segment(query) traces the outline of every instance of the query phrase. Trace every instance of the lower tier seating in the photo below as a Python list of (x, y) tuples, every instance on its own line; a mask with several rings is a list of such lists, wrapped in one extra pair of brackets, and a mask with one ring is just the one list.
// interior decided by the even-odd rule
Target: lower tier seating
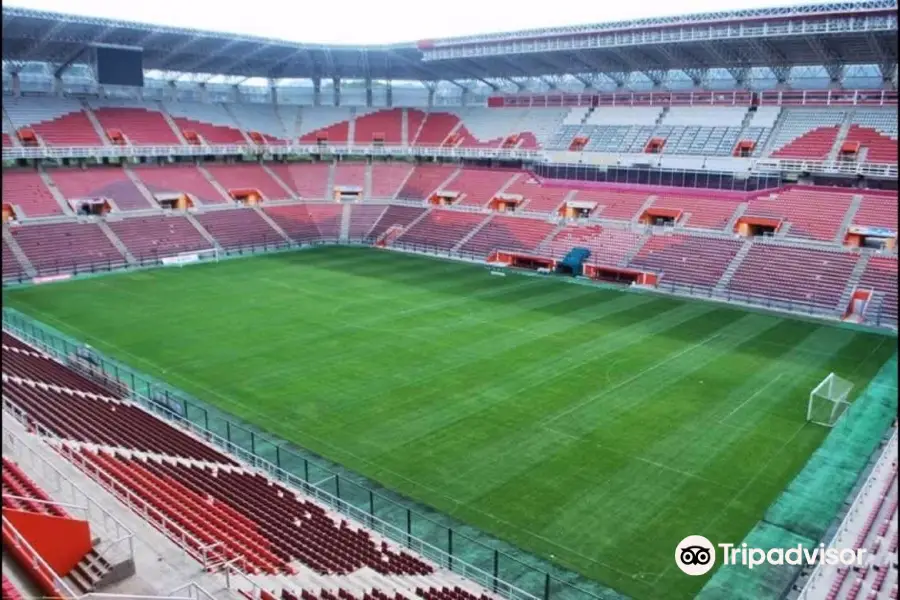
[[(65, 510), (51, 499), (49, 495), (29, 478), (19, 467), (16, 463), (3, 456), (2, 461), (2, 490), (3, 494), (2, 503), (3, 507), (43, 514), (62, 517), (68, 516)], [(3, 598), (7, 598), (4, 593)]]
[(443, 250), (451, 250), (487, 218), (484, 214), (457, 212), (439, 209), (433, 209), (424, 218), (408, 229), (396, 240), (400, 243)]
[(742, 241), (736, 240), (680, 235), (665, 234), (652, 236), (629, 262), (629, 266), (661, 273), (660, 282), (713, 288), (722, 276), (742, 245)]
[(747, 217), (765, 217), (783, 219), (791, 224), (786, 236), (792, 237), (825, 241), (831, 241), (835, 239), (845, 215), (852, 202), (852, 194), (841, 192), (829, 192), (799, 188), (792, 188), (772, 198), (757, 198), (750, 200), (749, 205), (744, 214)]
[(809, 249), (770, 244), (755, 244), (737, 269), (728, 285), (729, 290), (758, 298), (764, 298), (799, 304), (827, 310), (836, 310), (840, 299), (858, 258), (857, 254), (847, 252)]
[(369, 233), (371, 239), (376, 240), (393, 226), (407, 227), (422, 215), (427, 210), (423, 207), (407, 206), (389, 206)]
[(897, 231), (898, 227), (898, 200), (897, 193), (862, 193), (862, 201), (852, 221), (852, 225), (866, 227), (880, 227)]
[(4, 239), (2, 242), (2, 274), (4, 280), (14, 280), (19, 279), (25, 275), (25, 271), (12, 251), (8, 246)]
[(368, 204), (358, 204), (352, 206), (351, 210), (348, 236), (351, 241), (367, 239), (369, 233), (387, 210), (387, 205)]
[(313, 204), (289, 205), (266, 207), (264, 211), (292, 240), (301, 243), (309, 242), (321, 239), (335, 240), (339, 238), (343, 206), (331, 202), (330, 204)]
[(196, 219), (213, 237), (223, 248), (230, 249), (244, 247), (282, 244), (286, 241), (278, 232), (274, 230), (256, 210), (249, 208), (240, 208), (214, 211), (196, 214)]
[(96, 223), (63, 222), (59, 223), (32, 225), (12, 228), (10, 232), (36, 270), (41, 274), (53, 274), (61, 272), (86, 271), (97, 265), (116, 266), (123, 265), (125, 261), (124, 257)]
[(128, 249), (133, 256), (139, 260), (172, 256), (180, 253), (211, 249), (211, 245), (186, 217), (177, 215), (165, 216), (153, 216), (109, 221), (108, 225)]
[(556, 259), (563, 258), (568, 252), (577, 247), (586, 248), (592, 252), (587, 261), (590, 264), (610, 266), (623, 266), (622, 262), (641, 240), (642, 234), (620, 229), (607, 228), (597, 225), (590, 226), (570, 225), (558, 232), (549, 243), (547, 254)]
[(470, 239), (461, 247), (461, 251), (486, 257), (491, 251), (499, 249), (524, 252), (534, 252), (544, 239), (554, 230), (555, 226), (547, 221), (496, 215)]

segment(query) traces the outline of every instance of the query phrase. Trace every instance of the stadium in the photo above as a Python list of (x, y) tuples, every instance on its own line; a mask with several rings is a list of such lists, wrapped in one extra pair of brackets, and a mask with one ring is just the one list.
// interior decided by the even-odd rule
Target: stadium
[[(364, 46), (317, 44), (3, 6), (2, 203), (3, 598), (242, 600), (886, 600), (898, 597), (897, 272), (897, 0), (866, 0), (706, 13)], [(859, 562), (727, 562), (721, 545), (755, 551), (854, 551)]]

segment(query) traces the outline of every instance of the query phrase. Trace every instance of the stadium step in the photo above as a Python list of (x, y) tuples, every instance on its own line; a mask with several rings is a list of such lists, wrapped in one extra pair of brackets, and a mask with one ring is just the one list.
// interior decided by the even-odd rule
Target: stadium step
[(123, 168), (126, 174), (144, 198), (148, 201), (149, 207), (160, 208), (151, 192), (135, 173), (131, 170), (127, 164)]
[(82, 110), (92, 125), (99, 138), (105, 146), (110, 146), (111, 143), (107, 136), (103, 127), (96, 115), (91, 109), (87, 102), (83, 100), (82, 103)]
[(848, 229), (851, 225), (862, 203), (863, 199), (862, 195), (858, 194), (854, 194), (850, 205), (842, 220), (841, 224), (838, 229), (833, 240), (835, 244), (843, 244), (846, 233)]
[(297, 200), (298, 198), (294, 191), (270, 168), (268, 164), (263, 162), (259, 164), (265, 172), (289, 195), (287, 197), (293, 200)]
[(451, 250), (453, 252), (457, 252), (492, 220), (496, 213), (491, 213), (463, 237)]
[(258, 205), (254, 205), (251, 209), (256, 211), (269, 225), (277, 233), (288, 243), (293, 243), (293, 241), (283, 229)]
[(239, 130), (242, 136), (248, 145), (252, 145), (254, 144), (237, 117), (233, 111), (232, 111), (230, 103), (221, 103), (224, 107), (225, 111), (231, 118), (234, 123), (234, 127)]
[(371, 195), (373, 175), (373, 166), (371, 162), (368, 162), (365, 167), (363, 189), (362, 197), (362, 201), (367, 201), (371, 199)]
[(854, 291), (857, 287), (861, 278), (867, 267), (873, 253), (864, 250), (861, 253), (852, 271), (840, 298), (838, 305), (836, 309), (841, 316), (847, 306)]
[(12, 145), (16, 147), (22, 146), (15, 132), (17, 129), (9, 117), (5, 108), (2, 109), (3, 129), (4, 132), (8, 132), (8, 136)]
[(121, 240), (113, 231), (106, 222), (106, 220), (101, 218), (96, 220), (100, 228), (110, 241), (121, 253), (129, 264), (136, 264), (138, 261)]
[(404, 178), (401, 183), (396, 189), (390, 199), (391, 200), (395, 200), (399, 194), (401, 190), (405, 189), (406, 186), (410, 179), (416, 171), (415, 167), (410, 168), (408, 172)]
[(746, 211), (749, 206), (749, 202), (742, 202), (737, 207), (734, 212), (725, 226), (725, 231), (730, 233), (734, 231), (737, 222)]
[(827, 157), (827, 161), (835, 161), (842, 146), (847, 137), (853, 119), (854, 111), (851, 110), (846, 112), (844, 119), (841, 124), (833, 145)]
[(649, 195), (645, 201), (638, 211), (633, 216), (631, 220), (632, 226), (637, 226), (641, 217), (654, 203), (658, 198), (656, 195)]
[(452, 172), (448, 178), (441, 183), (436, 189), (431, 191), (428, 195), (428, 199), (434, 194), (441, 190), (448, 189), (448, 186), (461, 174), (462, 170), (461, 168), (458, 168)]
[(750, 251), (753, 244), (752, 240), (748, 239), (744, 243), (730, 263), (715, 286), (713, 291), (720, 292), (725, 290), (730, 283), (737, 270)]
[(352, 203), (345, 203), (342, 207), (342, 213), (339, 239), (341, 243), (347, 243), (349, 240), (349, 233), (351, 221), (351, 217)]
[(335, 161), (332, 161), (329, 166), (328, 176), (324, 193), (324, 199), (330, 201), (334, 199), (334, 184), (337, 166)]
[(639, 253), (642, 248), (652, 237), (652, 232), (648, 231), (642, 235), (635, 245), (625, 254), (619, 262), (619, 267), (627, 267), (631, 260)]
[(404, 147), (409, 145), (408, 108), (403, 108), (401, 118), (401, 143)]
[(426, 112), (415, 133), (412, 138), (409, 145), (415, 145), (428, 119), (429, 114), (430, 113)]
[(758, 154), (758, 158), (767, 158), (771, 152), (775, 149), (775, 145), (786, 118), (786, 114), (783, 109), (779, 109), (779, 113), (775, 121), (775, 125), (770, 132), (767, 140), (763, 148), (761, 148)]
[(8, 248), (13, 254), (25, 272), (29, 277), (33, 277), (37, 276), (37, 272), (32, 264), (16, 241), (14, 237), (5, 225), (2, 229), (2, 236)]
[(217, 241), (202, 225), (194, 216), (191, 212), (185, 210), (185, 217), (210, 244), (214, 249), (221, 251), (222, 249)]
[(41, 166), (37, 169), (41, 178), (52, 195), (62, 209), (64, 214), (71, 216), (75, 214), (73, 210), (55, 183), (47, 172)]
[(213, 176), (204, 166), (199, 164), (195, 166), (198, 170), (220, 194), (227, 203), (234, 204), (234, 201), (226, 190)]
[(347, 145), (353, 145), (355, 138), (356, 121), (357, 113), (358, 109), (352, 107), (348, 124)]
[(188, 145), (186, 140), (182, 134), (181, 130), (166, 110), (162, 103), (158, 102), (156, 107), (178, 139), (181, 145)]

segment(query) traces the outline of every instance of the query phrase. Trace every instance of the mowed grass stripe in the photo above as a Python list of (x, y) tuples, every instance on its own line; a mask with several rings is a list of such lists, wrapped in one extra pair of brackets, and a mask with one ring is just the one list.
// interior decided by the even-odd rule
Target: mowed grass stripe
[(8, 302), (122, 359), (278, 435), (320, 453), (391, 488), (640, 599), (689, 598), (704, 582), (670, 569), (672, 548), (683, 536), (695, 533), (738, 542), (819, 444), (825, 430), (803, 424), (807, 391), (832, 369), (862, 388), (897, 347), (893, 338), (680, 299), (626, 293), (521, 276), (492, 277), (481, 267), (377, 251), (331, 248), (170, 270), (148, 271), (17, 291), (7, 295)]

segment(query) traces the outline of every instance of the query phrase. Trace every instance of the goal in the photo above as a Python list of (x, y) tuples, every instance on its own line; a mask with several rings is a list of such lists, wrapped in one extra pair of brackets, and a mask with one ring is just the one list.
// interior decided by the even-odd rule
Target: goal
[(853, 387), (852, 383), (838, 376), (832, 372), (810, 392), (807, 415), (807, 421), (828, 427), (833, 427), (849, 406), (849, 394)]

